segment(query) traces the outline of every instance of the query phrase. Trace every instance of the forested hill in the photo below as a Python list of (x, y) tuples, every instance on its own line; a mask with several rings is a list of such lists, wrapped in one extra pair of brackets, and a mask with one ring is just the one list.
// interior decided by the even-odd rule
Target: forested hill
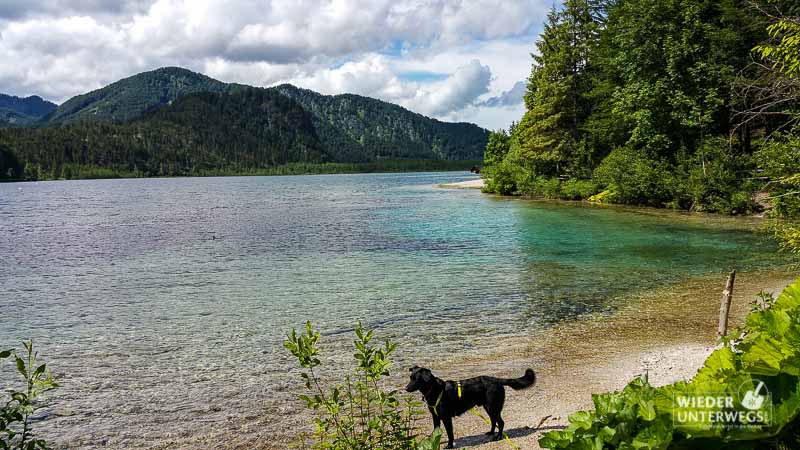
[(46, 101), (37, 96), (32, 96), (24, 98), (0, 94), (0, 123), (5, 123), (14, 126), (24, 126), (32, 124), (36, 122), (54, 110), (57, 106), (56, 104)]
[(26, 172), (25, 177), (35, 179), (83, 177), (114, 173), (135, 176), (189, 175), (222, 170), (233, 171), (280, 165), (297, 161), (316, 163), (331, 160), (332, 156), (326, 155), (317, 137), (309, 114), (294, 101), (271, 89), (244, 88), (230, 93), (203, 92), (186, 95), (169, 104), (136, 120), (121, 124), (102, 121), (85, 121), (56, 126), (32, 128), (10, 128), (1, 131), (0, 140), (16, 153), (19, 166), (14, 170)]
[(231, 89), (229, 85), (201, 74), (177, 67), (167, 67), (139, 74), (123, 79), (97, 90), (71, 98), (56, 109), (45, 121), (52, 123), (67, 123), (79, 121), (94, 120), (122, 122), (136, 118), (163, 105), (175, 100), (180, 96), (196, 92), (223, 92)]
[(571, 199), (586, 198), (601, 201), (728, 213), (748, 213), (762, 208), (763, 190), (775, 191), (771, 199), (776, 211), (789, 210), (800, 211), (800, 202), (794, 194), (800, 181), (800, 6), (796, 0), (566, 0), (551, 11), (535, 49), (525, 98), (526, 112), (509, 130), (492, 134), (485, 155), (485, 174), (490, 192)]
[(392, 170), (454, 167), (446, 161), (480, 161), (489, 132), (473, 124), (440, 122), (385, 102), (355, 95), (327, 96), (285, 85), (278, 88), (260, 88), (224, 83), (184, 69), (163, 68), (124, 79), (98, 90), (71, 99), (29, 127), (0, 127), (0, 144), (4, 153), (0, 166), (0, 178), (25, 179), (80, 178), (114, 176), (142, 176), (256, 173), (274, 173), (278, 166), (295, 164), (293, 172), (332, 170), (359, 171), (358, 166), (297, 169), (301, 164), (370, 164), (369, 170), (381, 170), (381, 164)]
[[(425, 151), (425, 142), (418, 139), (408, 152), (403, 151), (399, 139), (380, 146), (380, 141), (372, 141), (379, 149), (394, 149), (391, 153), (369, 152), (369, 144), (353, 144), (344, 151), (334, 142), (326, 142), (318, 130), (316, 117), (293, 99), (274, 88), (258, 88), (238, 86), (225, 92), (201, 92), (184, 95), (169, 103), (136, 119), (122, 123), (101, 120), (85, 121), (38, 127), (0, 129), (0, 147), (5, 146), (5, 166), (0, 167), (7, 178), (41, 179), (119, 176), (165, 176), (250, 173), (262, 173), (287, 164), (374, 163), (388, 159), (411, 160), (413, 169), (420, 169), (419, 160), (437, 162), (447, 158), (430, 150)], [(372, 128), (369, 114), (350, 122), (363, 131)], [(431, 146), (447, 140), (448, 136), (429, 135)], [(455, 148), (446, 156), (463, 160)], [(480, 133), (485, 131), (473, 125), (469, 125)], [(395, 171), (403, 166), (392, 163)], [(415, 122), (406, 126), (422, 126)], [(430, 167), (444, 167), (433, 163)]]
[(331, 96), (285, 84), (277, 87), (280, 92), (297, 101), (314, 116), (314, 123), (321, 140), (327, 147), (344, 152), (351, 158), (365, 161), (384, 158), (412, 158), (457, 160), (482, 158), (489, 132), (472, 124), (464, 123), (446, 123), (417, 114), (397, 105), (366, 97), (350, 94)]

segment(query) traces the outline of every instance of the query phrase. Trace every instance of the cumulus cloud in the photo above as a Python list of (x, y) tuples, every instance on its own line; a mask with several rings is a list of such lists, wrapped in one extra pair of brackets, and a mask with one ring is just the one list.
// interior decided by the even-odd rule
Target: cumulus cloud
[(0, 19), (14, 19), (32, 16), (58, 16), (92, 14), (108, 16), (114, 16), (127, 13), (128, 14), (145, 11), (154, 0), (128, 0), (124, 1), (106, 0), (3, 0), (0, 4)]
[(489, 107), (499, 107), (514, 106), (523, 103), (525, 92), (526, 94), (526, 83), (522, 81), (518, 81), (510, 90), (502, 92), (500, 95), (492, 97), (483, 101), (478, 105)]
[[(395, 102), (422, 113), (445, 119), (469, 115), (469, 111), (508, 107), (516, 90), (502, 91), (527, 76), (530, 66), (529, 53), (549, 4), (541, 0), (469, 0), (123, 0), (0, 0), (0, 58), (14, 63), (0, 65), (0, 92), (18, 95), (37, 94), (57, 102), (139, 72), (163, 66), (183, 66), (225, 81), (265, 86), (287, 82), (331, 94), (351, 92)], [(424, 80), (403, 78), (402, 73), (434, 72), (442, 76)]]
[(442, 116), (474, 104), (478, 97), (488, 92), (491, 79), (491, 71), (489, 67), (481, 64), (479, 60), (472, 60), (466, 65), (457, 68), (451, 76), (430, 86), (420, 88), (416, 93), (415, 98), (406, 103), (413, 109), (435, 116)]

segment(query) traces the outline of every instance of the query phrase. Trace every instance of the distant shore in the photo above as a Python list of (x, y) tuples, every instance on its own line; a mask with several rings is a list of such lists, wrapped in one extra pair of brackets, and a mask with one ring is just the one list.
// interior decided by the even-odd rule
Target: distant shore
[(437, 186), (441, 188), (452, 189), (481, 189), (485, 186), (484, 179), (476, 179), (474, 180), (469, 180), (460, 182), (448, 183), (442, 183)]
[(38, 169), (22, 178), (4, 178), (0, 173), (0, 183), (8, 183), (34, 181), (54, 181), (106, 179), (151, 178), (255, 176), (321, 175), (341, 174), (386, 173), (466, 171), (482, 162), (475, 160), (435, 160), (413, 159), (387, 159), (373, 162), (355, 163), (304, 163), (300, 162), (266, 167), (239, 168), (229, 167), (198, 169), (183, 172), (151, 173), (140, 171), (132, 171), (115, 168), (73, 164), (67, 165), (55, 172)]

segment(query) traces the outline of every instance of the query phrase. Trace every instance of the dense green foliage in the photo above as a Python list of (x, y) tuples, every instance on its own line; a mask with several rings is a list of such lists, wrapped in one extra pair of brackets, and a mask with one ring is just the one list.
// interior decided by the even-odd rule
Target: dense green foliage
[[(593, 395), (595, 410), (577, 412), (569, 417), (570, 424), (565, 430), (546, 433), (540, 440), (540, 445), (552, 449), (665, 449), (669, 448), (722, 449), (749, 449), (796, 448), (798, 435), (794, 425), (800, 414), (800, 293), (800, 279), (794, 285), (787, 287), (777, 299), (767, 302), (768, 308), (755, 310), (747, 318), (745, 328), (736, 332), (737, 340), (728, 342), (709, 356), (704, 365), (692, 380), (657, 388), (650, 386), (645, 378), (636, 378), (621, 392)], [(742, 400), (743, 391), (755, 389), (763, 381), (771, 396), (770, 418), (762, 423), (753, 422), (747, 427), (726, 426), (724, 422), (691, 424), (676, 418), (680, 407), (675, 399), (680, 395), (701, 396), (728, 396)]]
[(754, 99), (752, 106), (745, 116), (749, 120), (762, 119), (766, 116), (777, 120), (778, 131), (771, 134), (755, 157), (771, 181), (767, 187), (774, 207), (770, 227), (784, 250), (800, 259), (800, 162), (800, 77), (800, 5), (773, 1), (763, 8), (774, 21), (768, 28), (770, 40), (755, 49), (769, 66), (764, 75), (749, 87)]
[[(601, 191), (604, 200), (622, 203), (730, 213), (746, 213), (759, 207), (754, 200), (755, 193), (765, 188), (756, 175), (763, 167), (756, 153), (769, 144), (772, 133), (786, 127), (777, 111), (797, 108), (796, 96), (768, 104), (765, 93), (787, 88), (786, 77), (794, 76), (798, 29), (795, 22), (775, 21), (776, 13), (787, 9), (790, 2), (768, 1), (761, 3), (738, 0), (566, 0), (561, 8), (553, 8), (538, 42), (525, 100), (527, 111), (519, 123), (511, 127), (502, 159), (487, 148), (484, 172), (488, 191), (507, 194), (568, 198), (588, 198)], [(774, 59), (772, 67), (754, 63), (753, 49), (760, 45), (761, 56)], [(586, 180), (578, 191), (573, 180)], [(785, 70), (779, 78), (773, 74), (777, 69)]]
[(70, 123), (80, 121), (95, 121), (124, 122), (138, 117), (161, 106), (169, 103), (186, 94), (202, 92), (213, 92), (218, 93), (230, 90), (232, 86), (197, 73), (177, 67), (167, 67), (139, 74), (123, 79), (97, 90), (71, 98), (56, 109), (45, 119), (51, 123)]
[(36, 438), (31, 429), (31, 419), (35, 412), (43, 408), (41, 394), (58, 387), (45, 364), (38, 364), (37, 355), (34, 351), (32, 341), (24, 342), (25, 354), (19, 355), (13, 350), (0, 350), (0, 360), (13, 357), (16, 369), (22, 379), (23, 388), (17, 389), (12, 389), (8, 392), (8, 396), (0, 407), (0, 449), (11, 450), (45, 450), (49, 448), (44, 440)]
[(23, 175), (23, 167), (15, 153), (8, 148), (0, 144), (0, 181), (5, 180), (13, 180), (22, 179)]
[(322, 143), (332, 151), (338, 152), (342, 158), (353, 161), (367, 161), (390, 158), (442, 159), (446, 160), (481, 159), (487, 142), (488, 132), (472, 124), (462, 123), (446, 123), (417, 114), (396, 105), (365, 97), (349, 94), (328, 96), (289, 85), (282, 85), (277, 87), (280, 92), (297, 101), (313, 115), (315, 127)]
[(0, 94), (0, 126), (23, 126), (30, 125), (38, 121), (55, 109), (57, 105), (46, 101), (37, 96), (32, 96), (24, 98)]
[[(354, 354), (356, 366), (351, 376), (347, 376), (343, 382), (329, 387), (323, 387), (317, 371), (321, 365), (319, 344), (320, 333), (313, 330), (310, 323), (306, 323), (305, 332), (299, 334), (293, 329), (283, 345), (294, 356), (302, 369), (301, 376), (309, 395), (303, 394), (299, 397), (314, 414), (315, 429), (311, 438), (311, 448), (333, 450), (439, 450), (442, 431), (438, 430), (430, 437), (417, 442), (414, 432), (415, 421), (423, 414), (422, 403), (413, 400), (411, 396), (402, 397), (397, 390), (386, 390), (383, 386), (385, 378), (390, 375), (391, 357), (398, 345), (386, 340), (383, 346), (373, 344), (373, 331), (364, 329), (360, 323), (355, 327)], [(301, 436), (301, 445), (306, 448), (306, 438)]]

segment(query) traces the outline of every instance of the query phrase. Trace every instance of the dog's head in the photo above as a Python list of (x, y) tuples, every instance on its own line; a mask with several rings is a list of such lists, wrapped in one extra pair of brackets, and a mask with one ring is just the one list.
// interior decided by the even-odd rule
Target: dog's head
[(424, 389), (432, 383), (434, 382), (434, 377), (432, 373), (429, 369), (415, 366), (410, 369), (410, 381), (406, 388), (407, 392), (415, 392)]

